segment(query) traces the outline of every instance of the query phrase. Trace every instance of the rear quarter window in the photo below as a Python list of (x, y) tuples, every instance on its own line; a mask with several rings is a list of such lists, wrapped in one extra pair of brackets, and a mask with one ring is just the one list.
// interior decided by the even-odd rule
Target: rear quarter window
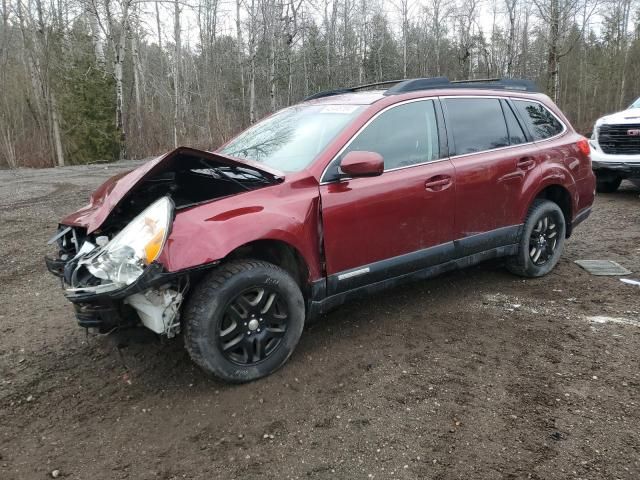
[(541, 104), (536, 102), (521, 100), (517, 100), (513, 99), (513, 103), (529, 130), (534, 140), (543, 140), (560, 134), (564, 128), (558, 119), (545, 107)]

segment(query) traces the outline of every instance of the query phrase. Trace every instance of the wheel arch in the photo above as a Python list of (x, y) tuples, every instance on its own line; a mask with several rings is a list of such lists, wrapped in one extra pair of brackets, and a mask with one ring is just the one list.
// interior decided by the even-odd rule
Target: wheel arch
[(574, 210), (572, 198), (570, 191), (564, 186), (557, 184), (552, 184), (546, 186), (540, 190), (539, 190), (530, 203), (531, 204), (538, 199), (544, 199), (549, 200), (557, 204), (562, 211), (565, 219), (566, 231), (566, 239), (571, 235), (571, 229)]
[(309, 298), (311, 281), (309, 265), (302, 254), (296, 247), (285, 241), (276, 239), (259, 239), (244, 244), (231, 251), (223, 260), (227, 261), (247, 258), (261, 260), (277, 265), (291, 275), (299, 286), (305, 299)]

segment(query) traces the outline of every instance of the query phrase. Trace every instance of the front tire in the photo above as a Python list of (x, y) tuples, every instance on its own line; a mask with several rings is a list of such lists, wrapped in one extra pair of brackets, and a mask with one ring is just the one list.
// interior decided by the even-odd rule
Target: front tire
[(510, 272), (520, 276), (532, 278), (544, 276), (552, 270), (558, 262), (563, 250), (566, 232), (566, 224), (563, 212), (557, 204), (548, 200), (536, 199), (532, 205), (527, 216), (519, 244), (518, 253), (507, 261), (507, 267)]
[(298, 285), (288, 273), (279, 267), (270, 263), (256, 260), (232, 261), (219, 267), (203, 278), (195, 289), (186, 306), (184, 317), (185, 346), (193, 361), (204, 370), (228, 382), (240, 383), (255, 380), (271, 374), (285, 363), (298, 343), (304, 327), (305, 309), (303, 297)]

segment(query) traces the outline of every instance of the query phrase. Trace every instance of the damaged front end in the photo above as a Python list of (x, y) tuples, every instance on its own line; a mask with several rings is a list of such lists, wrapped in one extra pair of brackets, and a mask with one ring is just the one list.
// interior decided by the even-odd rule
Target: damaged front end
[(79, 324), (84, 327), (94, 328), (103, 334), (118, 328), (134, 326), (140, 322), (154, 332), (171, 337), (179, 332), (179, 310), (188, 283), (184, 280), (167, 275), (156, 261), (165, 243), (172, 224), (175, 208), (172, 200), (165, 196), (154, 202), (111, 238), (105, 235), (92, 235), (76, 227), (61, 227), (61, 231), (51, 239), (50, 243), (57, 242), (60, 256), (56, 259), (46, 258), (47, 265), (51, 272), (61, 277), (66, 296), (74, 305)]
[(183, 148), (150, 162), (124, 176), (115, 177), (104, 184), (92, 196), (88, 206), (62, 220), (58, 233), (48, 242), (57, 246), (57, 256), (44, 258), (50, 272), (61, 278), (66, 298), (73, 303), (79, 325), (103, 333), (141, 324), (158, 334), (173, 338), (180, 330), (180, 308), (189, 285), (190, 277), (201, 268), (212, 264), (180, 272), (167, 272), (158, 260), (171, 231), (176, 211), (226, 196), (272, 184), (276, 181), (276, 177), (247, 166), (234, 164), (229, 160), (210, 153)]

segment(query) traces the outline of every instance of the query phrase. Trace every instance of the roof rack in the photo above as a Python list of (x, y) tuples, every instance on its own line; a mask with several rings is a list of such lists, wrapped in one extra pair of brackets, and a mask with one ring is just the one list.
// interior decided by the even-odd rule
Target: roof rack
[(384, 95), (393, 95), (422, 90), (441, 88), (463, 88), (511, 90), (533, 92), (540, 92), (534, 81), (522, 79), (495, 78), (479, 79), (457, 80), (450, 81), (447, 77), (433, 77), (431, 78), (424, 78), (391, 80), (361, 85), (352, 87), (329, 90), (320, 92), (307, 97), (303, 101), (311, 100), (330, 96), (356, 92), (357, 91), (380, 86), (393, 85), (384, 92)]
[(423, 90), (442, 88), (463, 88), (512, 90), (532, 92), (540, 92), (534, 81), (521, 79), (493, 78), (481, 79), (459, 80), (449, 81), (447, 77), (435, 77), (433, 78), (421, 78), (404, 80), (385, 91), (384, 95), (391, 95)]
[(306, 101), (325, 97), (347, 93), (352, 93), (357, 91), (380, 86), (395, 84), (400, 83), (406, 81), (403, 79), (399, 79), (397, 80), (391, 80), (360, 85), (358, 86), (322, 91), (304, 98), (303, 102)]

